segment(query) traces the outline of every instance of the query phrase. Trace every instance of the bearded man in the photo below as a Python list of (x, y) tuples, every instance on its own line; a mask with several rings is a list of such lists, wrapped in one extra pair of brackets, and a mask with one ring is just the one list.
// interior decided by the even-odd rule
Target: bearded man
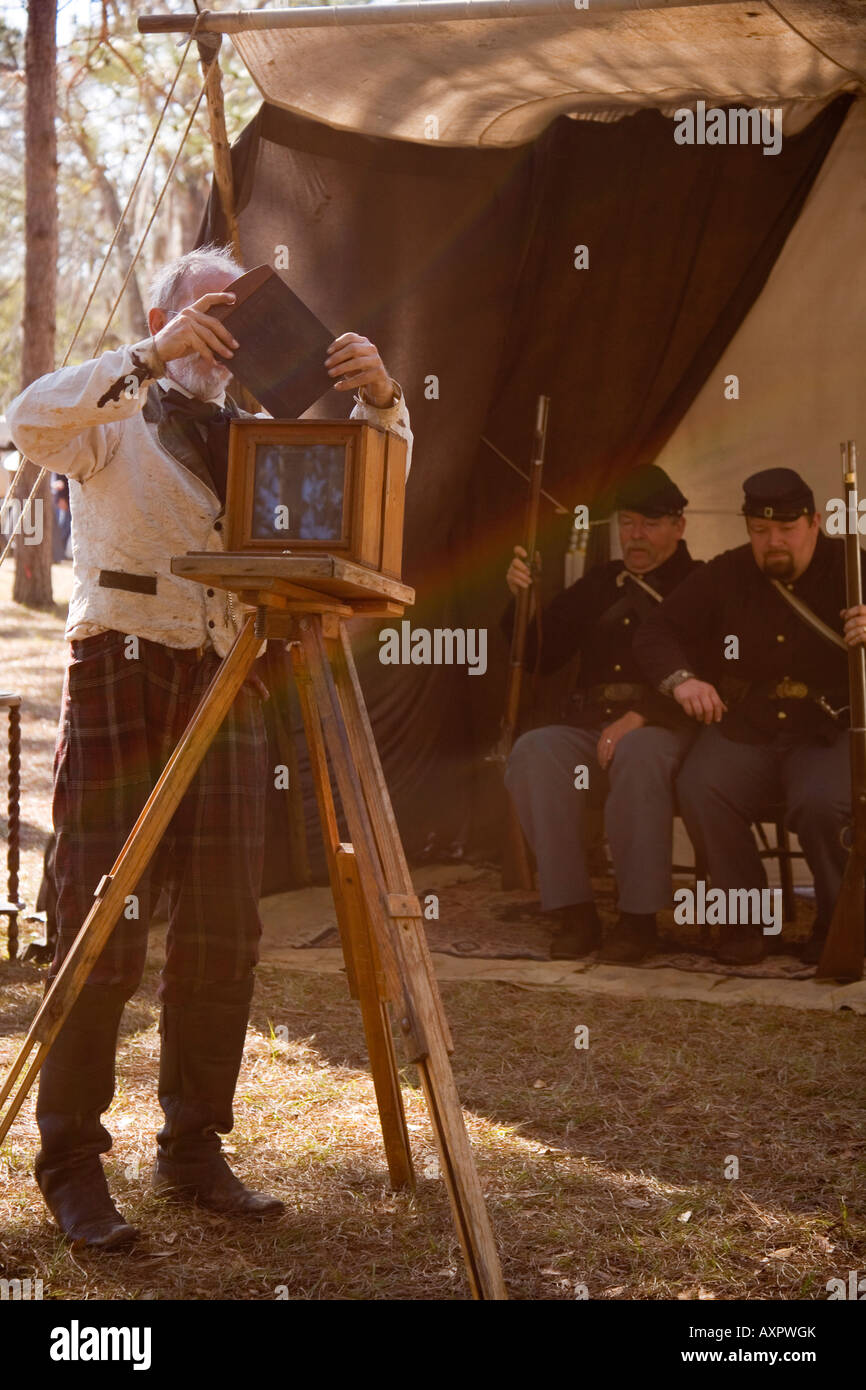
[[(784, 801), (787, 826), (796, 833), (814, 878), (815, 914), (812, 933), (801, 954), (808, 964), (820, 960), (848, 856), (842, 836), (851, 814), (847, 658), (844, 650), (828, 641), (810, 615), (854, 645), (866, 642), (866, 606), (846, 608), (844, 542), (823, 535), (812, 489), (793, 469), (774, 468), (751, 475), (743, 484), (747, 543), (717, 556), (682, 584), (647, 621), (634, 641), (636, 654), (647, 676), (703, 729), (676, 779), (678, 798), (693, 843), (702, 847), (714, 889), (762, 889), (767, 879), (751, 827), (762, 811)], [(725, 925), (716, 956), (727, 964), (745, 965), (760, 961), (767, 952), (762, 926), (753, 921)]]

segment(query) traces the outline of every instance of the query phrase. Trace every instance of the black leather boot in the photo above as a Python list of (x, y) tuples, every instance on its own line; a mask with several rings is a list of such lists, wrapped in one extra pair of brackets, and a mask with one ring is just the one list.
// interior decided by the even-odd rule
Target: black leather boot
[(253, 980), (214, 987), (208, 998), (195, 998), (184, 1004), (162, 1005), (159, 1098), (166, 1120), (159, 1134), (153, 1185), (156, 1192), (173, 1200), (193, 1202), (224, 1214), (269, 1217), (282, 1213), (285, 1205), (277, 1199), (246, 1188), (231, 1170), (221, 1150), (220, 1134), (231, 1132), (233, 1125), (232, 1103), (243, 1054)]
[(601, 923), (593, 901), (562, 907), (549, 915), (558, 921), (550, 946), (550, 959), (577, 959), (586, 956), (600, 944), (602, 936)]
[(616, 925), (602, 946), (598, 957), (599, 961), (613, 963), (637, 963), (655, 951), (657, 946), (656, 914), (639, 914), (622, 912)]
[(100, 1156), (111, 1148), (111, 1138), (99, 1119), (110, 1104), (114, 1093), (116, 1044), (119, 1024), (128, 993), (125, 988), (86, 984), (40, 1069), (36, 1115), (42, 1143), (34, 1165), (35, 1176), (44, 1198), (61, 1231), (77, 1246), (97, 1250), (117, 1250), (131, 1245), (139, 1234), (123, 1219), (110, 1197)]
[(746, 924), (725, 927), (721, 933), (716, 953), (716, 960), (722, 963), (737, 966), (745, 966), (761, 962), (767, 955), (766, 939), (760, 926)]
[(815, 922), (809, 937), (800, 949), (800, 957), (804, 964), (817, 965), (820, 961), (827, 940), (828, 930), (826, 925)]

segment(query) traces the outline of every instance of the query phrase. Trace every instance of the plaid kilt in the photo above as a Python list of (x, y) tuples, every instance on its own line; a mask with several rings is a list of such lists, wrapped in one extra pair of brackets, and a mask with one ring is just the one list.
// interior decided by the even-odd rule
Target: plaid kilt
[[(150, 915), (165, 884), (170, 907), (166, 957), (159, 994), (164, 1001), (180, 1003), (199, 992), (248, 978), (257, 960), (261, 925), (258, 906), (264, 851), (264, 810), (268, 758), (260, 682), (253, 676), (243, 686), (176, 811), (159, 848), (141, 878), (89, 978), (92, 983), (123, 985), (133, 994), (144, 969)], [(215, 652), (177, 649), (113, 630), (72, 642), (72, 658), (65, 677), (54, 769), (55, 874), (59, 939), (51, 976), (56, 972), (93, 904), (94, 888), (110, 869), (221, 660)]]

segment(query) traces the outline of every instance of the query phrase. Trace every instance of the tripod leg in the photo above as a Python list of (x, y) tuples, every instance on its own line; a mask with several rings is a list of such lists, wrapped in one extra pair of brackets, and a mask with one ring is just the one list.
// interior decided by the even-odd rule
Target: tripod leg
[(498, 1256), (448, 1057), (449, 1036), (425, 940), (423, 944), (420, 916), (353, 661), (347, 635), (341, 626), (341, 647), (333, 647), (335, 674), (330, 667), (320, 619), (302, 619), (299, 625), (317, 705), (355, 850), (368, 911), (381, 940), (389, 942), (401, 983), (401, 1026), (410, 1043), (412, 1059), (418, 1064), (473, 1297), (498, 1300), (506, 1297)]
[[(350, 641), (345, 626), (341, 622), (339, 639), (326, 641), (325, 645), (356, 765), (359, 771), (365, 802), (388, 892), (407, 896), (415, 901), (414, 888), (406, 859), (353, 659)], [(453, 1043), (439, 993), (426, 935), (421, 921), (419, 908), (417, 917), (412, 915), (410, 931), (413, 939), (413, 949), (428, 980), (431, 996), (439, 1016), (439, 1025), (447, 1051), (453, 1051)]]
[(390, 1021), (385, 1001), (387, 996), (373, 933), (366, 913), (352, 847), (340, 843), (320, 721), (311, 694), (311, 678), (302, 652), (294, 645), (291, 650), (327, 860), (351, 994), (359, 1000), (392, 1187), (414, 1187), (414, 1173)]
[(252, 614), (246, 620), (232, 648), (217, 671), (111, 869), (95, 890), (96, 900), (43, 1001), (0, 1092), (0, 1106), (4, 1103), (36, 1042), (41, 1049), (0, 1123), (0, 1142), (4, 1139), (41, 1065), (124, 908), (127, 895), (133, 892), (255, 660), (259, 642), (254, 633)]

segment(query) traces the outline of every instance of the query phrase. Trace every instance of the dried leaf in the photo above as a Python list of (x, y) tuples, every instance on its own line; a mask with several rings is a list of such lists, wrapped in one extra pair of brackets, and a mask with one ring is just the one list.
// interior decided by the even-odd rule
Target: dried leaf
[(687, 1210), (677, 1216), (677, 1220), (682, 1223), (687, 1223), (691, 1218), (693, 1214), (691, 1210)]

